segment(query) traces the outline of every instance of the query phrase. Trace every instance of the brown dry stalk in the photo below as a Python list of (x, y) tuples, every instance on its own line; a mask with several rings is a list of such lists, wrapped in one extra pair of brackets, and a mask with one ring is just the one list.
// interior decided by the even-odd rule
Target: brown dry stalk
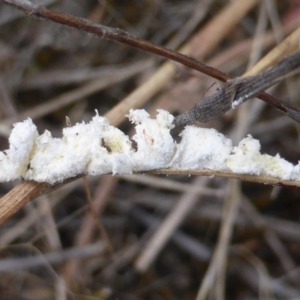
[(40, 183), (26, 180), (14, 188), (8, 193), (3, 197), (1, 198), (0, 219), (0, 225), (4, 222), (11, 216), (15, 213), (28, 202), (42, 193), (40, 192), (45, 192), (50, 185), (46, 183)]
[[(41, 183), (25, 180), (14, 188), (4, 196), (1, 198), (0, 219), (0, 225), (2, 224), (28, 202), (38, 196), (46, 194), (59, 187), (61, 184), (54, 185), (52, 186), (46, 183)], [(237, 179), (245, 181), (281, 186), (300, 189), (300, 181), (284, 180), (275, 177), (264, 175), (259, 175), (238, 174), (231, 172), (208, 170), (193, 170), (185, 169), (187, 170), (169, 169), (160, 169), (158, 170), (146, 171), (142, 174), (174, 175), (186, 175), (209, 176), (215, 176), (227, 178)], [(68, 180), (68, 182), (78, 179), (80, 175), (75, 178)]]
[(299, 26), (295, 31), (294, 31), (282, 42), (276, 47), (272, 50), (252, 68), (243, 75), (243, 77), (250, 76), (257, 74), (263, 71), (279, 62), (282, 58), (283, 57), (288, 55), (299, 48), (300, 28)]
[(144, 173), (151, 174), (157, 174), (172, 175), (170, 174), (177, 175), (186, 175), (209, 176), (217, 176), (226, 178), (237, 179), (244, 181), (266, 184), (276, 186), (274, 185), (300, 189), (300, 182), (291, 180), (283, 180), (272, 176), (264, 175), (260, 175), (238, 174), (231, 172), (224, 171), (206, 170), (191, 170), (185, 169), (187, 170), (169, 169), (162, 169), (146, 172)]
[[(226, 112), (230, 110), (235, 102), (239, 105), (256, 96), (262, 91), (272, 86), (276, 83), (288, 76), (300, 67), (300, 52), (299, 50), (280, 61), (277, 65), (257, 75), (249, 76), (245, 76), (227, 81), (223, 87), (219, 89), (219, 91), (197, 103), (192, 109), (176, 117), (174, 121), (175, 126), (174, 131), (175, 132), (187, 125), (192, 124), (197, 122), (202, 123), (206, 122), (224, 114)], [(300, 123), (300, 109), (292, 109), (289, 104), (282, 103), (285, 107), (288, 116)]]
[[(177, 62), (222, 81), (228, 81), (231, 77), (217, 69), (206, 65), (192, 58), (180, 53), (151, 43), (140, 38), (134, 36), (123, 30), (112, 28), (91, 22), (91, 21), (67, 14), (52, 11), (40, 5), (35, 5), (28, 1), (12, 0), (0, 0), (4, 3), (20, 9), (29, 15), (48, 20), (92, 34), (104, 39), (115, 41), (147, 51), (164, 57)], [(297, 121), (297, 118), (293, 118), (299, 111), (293, 106), (265, 93), (261, 93), (257, 97), (262, 100), (282, 111)], [(228, 18), (227, 9), (224, 14), (220, 14), (222, 18)], [(214, 41), (218, 41), (217, 37), (213, 37)], [(252, 0), (254, 4), (257, 0)], [(249, 6), (252, 3), (250, 0)], [(220, 30), (215, 31), (219, 32)]]

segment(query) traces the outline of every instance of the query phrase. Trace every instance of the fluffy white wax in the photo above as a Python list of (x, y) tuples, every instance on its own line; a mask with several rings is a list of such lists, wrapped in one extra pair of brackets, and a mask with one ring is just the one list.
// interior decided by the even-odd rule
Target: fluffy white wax
[(72, 140), (72, 138), (64, 129), (64, 134), (62, 139), (52, 137), (50, 132), (47, 131), (37, 139), (35, 150), (32, 157), (30, 167), (27, 173), (27, 179), (39, 181), (46, 181), (52, 183), (62, 181), (64, 178), (73, 177), (84, 171), (87, 163), (88, 163), (87, 156), (88, 147), (79, 144), (80, 140), (84, 143), (86, 140), (84, 134), (80, 134), (80, 138), (76, 140)]
[(157, 169), (166, 167), (174, 155), (175, 147), (175, 143), (170, 133), (170, 129), (173, 127), (172, 123), (174, 117), (166, 111), (162, 110), (158, 110), (157, 119), (151, 119), (149, 114), (142, 110), (130, 110), (129, 119), (132, 123), (136, 124), (135, 129), (136, 133), (133, 138), (137, 145), (137, 150), (133, 153), (132, 157), (135, 163), (134, 171)]
[(132, 170), (134, 165), (132, 158), (133, 149), (132, 151), (131, 143), (128, 136), (127, 136), (121, 131), (117, 128), (110, 125), (107, 119), (98, 116), (93, 118), (93, 127), (98, 140), (93, 142), (90, 146), (90, 162), (87, 168), (87, 174), (98, 175), (112, 172), (114, 174), (132, 174)]
[(241, 141), (238, 146), (233, 148), (231, 140), (215, 130), (188, 126), (182, 131), (180, 143), (176, 143), (170, 134), (174, 117), (166, 111), (159, 110), (156, 119), (151, 119), (148, 113), (143, 110), (131, 110), (128, 117), (131, 122), (135, 124), (134, 147), (129, 137), (115, 127), (110, 125), (107, 120), (97, 114), (88, 124), (82, 123), (63, 129), (62, 138), (53, 138), (50, 132), (46, 131), (39, 136), (36, 127), (30, 119), (26, 120), (15, 125), (9, 140), (9, 149), (0, 153), (0, 182), (10, 181), (20, 177), (41, 182), (55, 183), (80, 174), (100, 175), (109, 173), (118, 174), (130, 174), (134, 171), (143, 171), (162, 168), (193, 169), (228, 170), (238, 174), (268, 175), (284, 179), (300, 180), (300, 164), (294, 166), (278, 155), (274, 157), (260, 153), (260, 142), (249, 136)]
[(38, 135), (37, 129), (30, 118), (25, 121), (15, 124), (13, 129), (9, 138), (9, 149), (3, 152), (0, 152), (0, 182), (10, 181), (18, 178), (21, 176), (25, 176), (27, 168), (29, 164), (33, 147), (34, 147), (35, 141)]
[(234, 147), (233, 153), (228, 158), (226, 162), (229, 169), (235, 173), (244, 174), (250, 174), (257, 175), (264, 174), (277, 177), (284, 179), (291, 179), (293, 174), (294, 168), (292, 164), (281, 158), (278, 153), (275, 157), (265, 154), (261, 154), (260, 151), (261, 146), (258, 140), (253, 139), (251, 135), (249, 135), (245, 138), (239, 143), (238, 147)]
[(89, 124), (79, 123), (74, 126), (63, 129), (63, 135), (62, 139), (52, 138), (51, 133), (47, 131), (36, 140), (36, 146), (32, 157), (29, 171), (27, 173), (26, 178), (37, 181), (46, 181), (50, 183), (59, 182), (76, 175), (85, 173), (95, 175), (110, 173), (128, 174), (132, 172), (132, 161), (130, 157), (131, 148), (129, 138), (122, 132), (118, 129), (109, 125), (108, 121), (104, 118), (96, 115)]
[(291, 178), (293, 180), (300, 180), (300, 162), (298, 162), (298, 164), (294, 166), (293, 171)]
[(219, 170), (226, 169), (225, 161), (232, 150), (232, 142), (214, 129), (202, 128), (191, 126), (187, 126), (181, 134), (182, 138), (177, 147), (177, 151), (170, 165), (175, 168), (196, 169), (210, 169)]

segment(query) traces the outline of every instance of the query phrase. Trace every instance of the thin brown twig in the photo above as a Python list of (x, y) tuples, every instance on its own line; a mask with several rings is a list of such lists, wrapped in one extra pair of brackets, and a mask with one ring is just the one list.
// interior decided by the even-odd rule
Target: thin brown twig
[[(60, 183), (52, 186), (46, 183), (40, 183), (26, 180), (14, 188), (0, 199), (2, 204), (0, 211), (0, 225), (4, 223), (10, 217), (28, 202), (40, 195), (46, 194), (58, 188), (63, 184), (76, 180), (84, 175), (80, 175), (69, 179), (63, 183)], [(142, 172), (144, 174), (150, 174), (171, 175), (171, 174), (182, 175), (217, 176), (227, 178), (237, 179), (245, 181), (268, 184), (269, 185), (275, 185), (293, 188), (300, 189), (300, 182), (293, 180), (284, 180), (268, 175), (260, 175), (238, 174), (228, 171), (202, 170), (193, 170), (187, 169), (183, 170), (175, 169), (161, 169)], [(19, 199), (17, 204), (14, 199), (17, 197)], [(12, 208), (8, 207), (12, 205)]]
[[(85, 32), (90, 33), (102, 38), (113, 41), (118, 42), (144, 50), (172, 60), (222, 81), (228, 81), (231, 77), (217, 69), (208, 66), (192, 58), (172, 50), (151, 43), (140, 38), (134, 36), (123, 30), (112, 28), (91, 22), (91, 21), (63, 13), (55, 12), (48, 9), (43, 6), (33, 4), (26, 0), (21, 1), (17, 0), (0, 0), (4, 3), (17, 8), (21, 10), (28, 15), (43, 19), (49, 20), (63, 25), (81, 30)], [(288, 103), (282, 101), (266, 93), (260, 93), (257, 97), (262, 100), (282, 111), (287, 114), (292, 110), (296, 114), (300, 112), (298, 109)], [(295, 114), (289, 114), (290, 118)]]
[(1, 199), (0, 222), (0, 225), (7, 220), (11, 216), (15, 213), (28, 202), (39, 195), (41, 191), (42, 192), (46, 191), (46, 189), (50, 185), (46, 183), (41, 183), (30, 181), (25, 181), (13, 188), (13, 189), (3, 197)]
[[(300, 50), (283, 59), (275, 66), (257, 75), (237, 78), (227, 81), (223, 87), (219, 91), (197, 103), (192, 109), (176, 117), (174, 120), (175, 127), (173, 131), (175, 132), (189, 124), (192, 124), (197, 122), (202, 123), (206, 122), (224, 114), (226, 112), (230, 110), (233, 106), (237, 106), (245, 102), (249, 99), (258, 95), (262, 91), (272, 86), (293, 73), (300, 67)], [(299, 123), (300, 121), (300, 109), (291, 109), (289, 105), (285, 105), (285, 101), (280, 103), (285, 106), (287, 115)]]
[[(257, 0), (246, 0), (244, 1), (233, 1), (229, 3), (197, 32), (192, 37), (184, 46), (180, 48), (179, 52), (190, 55), (202, 60), (210, 54), (222, 40), (224, 40), (227, 36), (240, 21), (257, 2)], [(124, 120), (124, 115), (128, 113), (128, 110), (140, 107), (142, 105), (166, 86), (175, 74), (175, 68), (173, 64), (166, 62), (147, 80), (126, 97), (105, 115), (113, 125), (119, 124), (120, 119)], [(201, 42), (205, 40), (205, 44)]]

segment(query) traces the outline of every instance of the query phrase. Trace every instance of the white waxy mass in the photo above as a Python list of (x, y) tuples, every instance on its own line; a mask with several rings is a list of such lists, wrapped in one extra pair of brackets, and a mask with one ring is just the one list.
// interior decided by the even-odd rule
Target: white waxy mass
[(260, 144), (258, 140), (253, 139), (250, 135), (241, 141), (237, 147), (233, 147), (230, 139), (213, 129), (201, 128), (188, 125), (181, 134), (181, 142), (174, 141), (170, 133), (174, 117), (166, 111), (159, 109), (156, 119), (151, 119), (148, 113), (144, 110), (131, 110), (128, 116), (129, 120), (135, 124), (135, 134), (132, 138), (133, 143), (130, 138), (117, 128), (109, 124), (108, 120), (97, 114), (89, 123), (78, 123), (71, 127), (64, 128), (62, 138), (53, 138), (49, 130), (39, 135), (36, 127), (30, 119), (15, 124), (9, 139), (9, 149), (0, 153), (0, 182), (6, 182), (22, 177), (26, 179), (51, 183), (61, 182), (79, 174), (99, 175), (108, 173), (119, 174), (131, 174), (138, 171), (144, 171), (163, 168), (202, 170), (231, 171), (239, 174), (268, 175), (287, 180), (300, 180), (299, 164), (295, 166), (277, 155), (275, 157), (260, 153)]

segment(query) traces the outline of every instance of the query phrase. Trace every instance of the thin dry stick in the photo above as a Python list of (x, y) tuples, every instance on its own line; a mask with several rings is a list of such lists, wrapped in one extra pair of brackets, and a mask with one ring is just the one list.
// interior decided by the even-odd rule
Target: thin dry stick
[[(218, 70), (208, 66), (194, 59), (177, 52), (171, 50), (151, 43), (131, 35), (125, 31), (111, 28), (101, 25), (70, 15), (56, 12), (49, 10), (42, 6), (35, 5), (28, 1), (12, 0), (1, 0), (2, 2), (22, 10), (29, 15), (48, 20), (87, 32), (108, 40), (115, 41), (141, 49), (165, 57), (218, 79), (225, 81), (230, 80), (229, 76)], [(230, 25), (226, 26), (226, 30), (234, 26), (236, 18), (232, 18), (228, 13), (233, 7), (236, 11), (238, 16), (243, 16), (243, 13), (248, 11), (258, 0), (249, 0), (247, 1), (234, 1), (224, 12), (219, 14), (217, 20), (220, 21), (218, 25), (218, 30), (213, 32), (210, 36), (205, 36), (208, 40), (212, 40), (212, 44), (218, 42), (225, 32), (221, 25), (225, 16), (228, 20)], [(257, 97), (288, 114), (288, 116), (299, 122), (297, 117), (300, 113), (300, 110), (287, 103), (265, 93), (260, 93)], [(232, 108), (225, 104), (222, 109), (212, 109), (211, 114), (216, 113), (216, 117)], [(122, 109), (122, 105), (119, 108), (122, 114), (127, 114)], [(218, 101), (217, 104), (222, 107), (222, 102)], [(207, 26), (210, 30), (209, 25), (216, 24), (212, 22)], [(185, 47), (182, 52), (187, 50)], [(173, 75), (171, 72), (168, 77)], [(132, 108), (137, 107), (132, 105)]]
[[(263, 90), (271, 86), (288, 74), (292, 72), (300, 66), (300, 50), (284, 59), (281, 58), (285, 55), (283, 54), (291, 53), (298, 44), (300, 36), (300, 30), (298, 28), (281, 43), (252, 68), (248, 71), (240, 78), (229, 80), (220, 91), (196, 104), (194, 108), (176, 117), (174, 121), (175, 127), (172, 133), (177, 134), (180, 129), (189, 124), (197, 122), (206, 122), (212, 119), (217, 115), (220, 116), (232, 108), (233, 101), (240, 105)], [(286, 113), (294, 120), (300, 121), (300, 109), (295, 110), (288, 105), (284, 104)], [(264, 70), (269, 66), (280, 60), (282, 59), (280, 63), (274, 67), (258, 75), (255, 74)], [(278, 108), (276, 105), (283, 106), (283, 102), (274, 105), (275, 101), (273, 105)], [(259, 95), (265, 95), (265, 92)]]
[[(29, 201), (40, 195), (46, 194), (60, 187), (62, 184), (58, 184), (52, 186), (46, 183), (33, 182), (25, 180), (1, 198), (2, 205), (0, 211), (0, 225), (27, 203)], [(268, 184), (271, 185), (276, 185), (293, 188), (300, 188), (300, 182), (293, 180), (284, 180), (268, 175), (258, 175), (238, 174), (228, 171), (202, 170), (196, 170), (188, 169), (182, 170), (169, 168), (171, 169), (163, 169), (148, 171), (144, 171), (143, 174), (179, 175), (186, 175), (209, 176), (217, 176), (227, 178), (237, 179), (245, 181)], [(63, 184), (76, 180), (83, 176), (81, 175), (64, 182)]]
[(299, 27), (292, 33), (283, 41), (272, 50), (257, 64), (250, 70), (245, 73), (245, 76), (251, 76), (257, 74), (262, 71), (265, 70), (273, 65), (274, 65), (280, 61), (283, 57), (289, 55), (299, 47), (300, 29), (300, 27)]
[(41, 193), (47, 189), (50, 185), (46, 183), (41, 183), (30, 181), (24, 181), (13, 189), (3, 197), (1, 199), (0, 220), (0, 224), (7, 220), (7, 218), (15, 213), (29, 201), (36, 197)]
[[(186, 110), (192, 106), (185, 102), (187, 101), (183, 101), (179, 98), (188, 99), (194, 103), (193, 98), (192, 91), (198, 89), (199, 85), (204, 84), (196, 80), (195, 76), (200, 75), (193, 72), (194, 76), (186, 81), (177, 83), (169, 90), (156, 100), (148, 111), (151, 115), (155, 115), (156, 109), (160, 108), (171, 111), (175, 108), (180, 108), (181, 112), (186, 106)], [(235, 66), (237, 58), (239, 62), (243, 62), (249, 55), (249, 52), (253, 44), (253, 37), (240, 42), (226, 50), (226, 49), (208, 61), (207, 64), (216, 68), (220, 69), (223, 65), (228, 66), (231, 68)], [(299, 25), (299, 20), (293, 18), (293, 20), (285, 24), (283, 28), (283, 32), (287, 35), (294, 31)], [(274, 42), (274, 33), (269, 30), (262, 38), (262, 43), (265, 48), (271, 46)], [(174, 94), (179, 101), (174, 101)], [(180, 105), (184, 103), (184, 106)]]
[[(0, 239), (0, 246), (6, 245), (10, 243), (20, 236), (29, 228), (33, 225), (36, 221), (34, 214), (36, 214), (33, 212), (28, 214), (13, 226), (1, 234)], [(51, 203), (52, 207), (55, 207), (57, 203), (58, 203), (78, 185), (77, 181), (73, 181), (73, 182), (60, 188), (59, 191), (54, 191), (51, 195)], [(43, 217), (47, 212), (47, 211), (39, 209), (38, 214), (39, 218)], [(37, 239), (41, 237), (46, 232), (42, 230), (42, 234), (40, 233), (34, 238)], [(55, 228), (47, 228), (47, 231), (55, 230), (56, 231), (58, 226), (56, 224)]]
[(23, 11), (28, 15), (55, 22), (63, 25), (81, 30), (107, 40), (115, 41), (147, 51), (170, 59), (192, 68), (197, 68), (199, 71), (219, 79), (224, 78), (225, 74), (218, 70), (205, 65), (194, 59), (174, 51), (151, 43), (147, 41), (132, 35), (122, 30), (112, 28), (91, 22), (91, 21), (70, 15), (53, 11), (39, 5), (35, 5), (28, 1), (12, 0), (0, 0), (4, 3), (15, 7)]
[[(219, 91), (197, 103), (194, 108), (176, 117), (174, 121), (175, 128), (172, 132), (176, 132), (187, 125), (192, 124), (197, 122), (202, 123), (209, 121), (217, 117), (222, 115), (229, 110), (242, 104), (251, 98), (255, 97), (264, 90), (272, 86), (295, 71), (300, 67), (300, 49), (298, 51), (280, 61), (277, 65), (257, 75), (238, 78), (227, 81), (223, 87)], [(300, 110), (291, 109), (286, 105), (286, 112), (291, 118), (300, 122)]]
[[(210, 53), (217, 45), (220, 41), (224, 39), (227, 35), (247, 12), (256, 4), (256, 0), (247, 0), (243, 1), (233, 1), (230, 3), (206, 25), (199, 32), (198, 31), (190, 41), (178, 51), (185, 54), (190, 54), (199, 59), (202, 59)], [(176, 71), (173, 64), (165, 63), (162, 67), (155, 72), (151, 78), (133, 92), (107, 114), (108, 119), (115, 125), (115, 119), (123, 118), (128, 111), (128, 107), (135, 108), (139, 107), (143, 104), (165, 86), (174, 75)], [(230, 77), (221, 77), (226, 74), (219, 73), (220, 77), (217, 78), (225, 82)], [(209, 75), (216, 78), (213, 74)], [(205, 40), (205, 44), (201, 42)]]
[(183, 170), (173, 169), (162, 169), (144, 172), (143, 173), (151, 174), (178, 175), (187, 175), (210, 176), (217, 176), (226, 178), (239, 179), (239, 180), (253, 182), (267, 184), (271, 185), (275, 185), (293, 188), (300, 188), (300, 182), (293, 180), (283, 180), (272, 176), (266, 175), (260, 175), (238, 174), (229, 171), (201, 170), (197, 170), (187, 169)]

